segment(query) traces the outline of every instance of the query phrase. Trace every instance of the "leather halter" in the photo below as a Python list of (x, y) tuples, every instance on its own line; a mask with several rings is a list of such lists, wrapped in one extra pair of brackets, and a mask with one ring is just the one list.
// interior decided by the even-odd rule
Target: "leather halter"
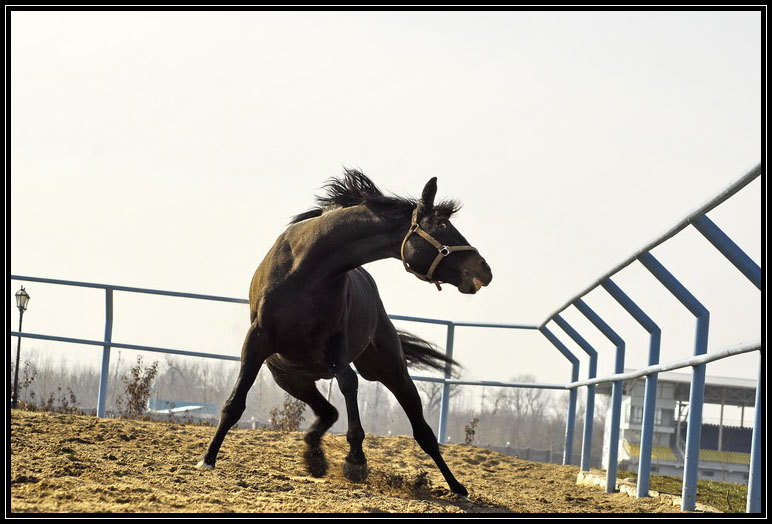
[[(410, 227), (402, 242), (401, 249), (401, 258), (406, 271), (410, 272), (423, 281), (434, 283), (439, 291), (441, 291), (440, 282), (432, 278), (434, 272), (441, 261), (451, 253), (459, 251), (478, 251), (474, 247), (467, 245), (448, 246), (442, 244), (427, 232), (420, 228), (418, 221), (418, 207), (413, 212)], [(408, 263), (405, 259), (404, 249), (407, 241), (414, 232), (423, 238), (439, 251), (426, 273), (422, 274), (410, 268)]]

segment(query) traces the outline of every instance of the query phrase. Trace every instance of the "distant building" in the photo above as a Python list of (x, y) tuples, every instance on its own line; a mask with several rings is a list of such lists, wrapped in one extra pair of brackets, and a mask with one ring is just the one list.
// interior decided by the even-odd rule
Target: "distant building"
[[(748, 482), (752, 428), (746, 426), (746, 421), (752, 424), (755, 399), (756, 381), (752, 380), (707, 376), (705, 391), (705, 404), (721, 405), (719, 424), (702, 424), (698, 474), (700, 479), (719, 480), (740, 483)], [(651, 474), (683, 477), (684, 451), (687, 432), (688, 404), (692, 373), (659, 373), (658, 378), (657, 397), (653, 435)], [(619, 469), (637, 472), (640, 447), (644, 398), (645, 378), (624, 382), (620, 434), (618, 445)], [(724, 406), (741, 407), (740, 427), (724, 426)], [(606, 417), (602, 463), (603, 468), (608, 469), (609, 457), (610, 412)], [(597, 387), (596, 393), (610, 394), (612, 384), (602, 384)]]

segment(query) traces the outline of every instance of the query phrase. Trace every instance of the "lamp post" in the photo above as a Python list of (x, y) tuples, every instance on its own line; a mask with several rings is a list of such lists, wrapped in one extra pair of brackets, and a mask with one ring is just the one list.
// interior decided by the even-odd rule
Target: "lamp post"
[[(30, 298), (22, 285), (22, 288), (15, 294), (17, 306), (20, 312), (19, 327), (19, 332), (22, 333), (22, 320), (24, 311), (26, 311), (28, 302)], [(17, 408), (18, 402), (18, 375), (20, 355), (21, 336), (18, 337), (16, 360), (14, 375), (14, 386), (11, 404), (11, 408)]]

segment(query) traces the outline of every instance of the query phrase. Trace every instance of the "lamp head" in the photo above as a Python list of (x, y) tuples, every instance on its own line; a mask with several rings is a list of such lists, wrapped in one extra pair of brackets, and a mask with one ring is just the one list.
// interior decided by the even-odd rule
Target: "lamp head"
[(24, 289), (23, 285), (22, 288), (15, 294), (17, 306), (21, 312), (26, 311), (28, 302), (30, 297)]

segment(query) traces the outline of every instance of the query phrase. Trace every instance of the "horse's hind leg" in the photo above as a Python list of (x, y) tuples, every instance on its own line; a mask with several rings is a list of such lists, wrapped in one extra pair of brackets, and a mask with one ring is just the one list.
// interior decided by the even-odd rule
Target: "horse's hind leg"
[(321, 477), (327, 473), (327, 462), (321, 444), (322, 435), (338, 420), (338, 412), (322, 395), (318, 390), (313, 380), (307, 377), (282, 372), (277, 368), (272, 367), (269, 359), (267, 363), (276, 383), (284, 390), (294, 397), (308, 404), (315, 414), (317, 418), (307, 432), (304, 439), (308, 447), (304, 456), (309, 473), (315, 477)]
[(355, 362), (357, 369), (369, 380), (377, 380), (382, 383), (394, 394), (410, 421), (415, 439), (419, 445), (435, 462), (453, 492), (463, 496), (469, 495), (466, 488), (457, 481), (442, 457), (435, 434), (424, 418), (420, 396), (409, 374), (405, 363), (400, 340), (395, 329), (383, 311), (375, 337), (374, 345), (377, 350), (368, 350), (362, 353)]
[(202, 459), (195, 467), (202, 469), (210, 469), (214, 467), (219, 450), (226, 435), (230, 428), (239, 420), (245, 409), (247, 395), (256, 378), (260, 368), (267, 355), (267, 351), (263, 332), (254, 322), (249, 329), (242, 348), (240, 371), (234, 389), (222, 408), (220, 421), (215, 434), (210, 443), (207, 451)]
[(408, 374), (407, 369), (404, 365), (401, 371), (382, 379), (381, 382), (393, 393), (404, 410), (412, 426), (414, 437), (419, 445), (435, 462), (452, 491), (458, 495), (467, 496), (468, 492), (464, 486), (458, 482), (442, 457), (435, 434), (424, 418), (420, 397), (414, 383)]

